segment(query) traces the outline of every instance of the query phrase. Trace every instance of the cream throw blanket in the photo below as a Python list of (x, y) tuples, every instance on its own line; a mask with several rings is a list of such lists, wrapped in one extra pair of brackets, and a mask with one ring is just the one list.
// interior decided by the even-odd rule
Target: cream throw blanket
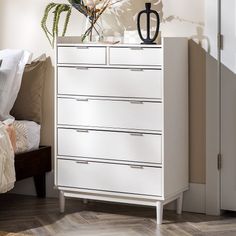
[(16, 180), (15, 176), (14, 157), (14, 151), (8, 134), (3, 124), (0, 121), (0, 193), (4, 193), (10, 190), (14, 187), (15, 180)]

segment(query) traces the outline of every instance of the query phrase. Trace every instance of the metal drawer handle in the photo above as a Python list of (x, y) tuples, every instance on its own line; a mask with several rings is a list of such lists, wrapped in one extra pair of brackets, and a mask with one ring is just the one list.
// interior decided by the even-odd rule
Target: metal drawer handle
[(130, 101), (131, 104), (143, 104), (143, 101), (137, 101), (133, 100), (135, 101)]
[(77, 70), (88, 70), (90, 68), (86, 67), (76, 67)]
[(145, 69), (141, 69), (135, 68), (137, 69), (130, 69), (130, 71), (135, 72), (143, 72), (144, 70)]
[(140, 136), (141, 137), (145, 135), (142, 133), (130, 133), (131, 136)]
[(81, 129), (77, 129), (76, 132), (81, 133), (89, 133), (89, 130)]
[(134, 50), (143, 50), (143, 48), (141, 47), (132, 47), (129, 49)]
[(130, 168), (137, 169), (144, 169), (144, 167), (142, 166), (134, 165), (130, 165)]
[(77, 164), (89, 164), (89, 162), (87, 161), (76, 161)]
[(77, 100), (75, 101), (82, 102), (88, 102), (90, 100), (88, 98), (84, 99), (80, 98), (78, 98), (74, 100)]
[(77, 46), (76, 49), (89, 49), (89, 47), (87, 46)]

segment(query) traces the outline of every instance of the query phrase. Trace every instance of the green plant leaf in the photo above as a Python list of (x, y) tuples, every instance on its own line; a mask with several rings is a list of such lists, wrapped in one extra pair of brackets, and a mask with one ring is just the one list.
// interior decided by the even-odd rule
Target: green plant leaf
[[(59, 32), (59, 26), (61, 14), (64, 12), (66, 12), (66, 17), (64, 23), (63, 32), (62, 30), (62, 35), (63, 37), (66, 33), (71, 14), (72, 8), (72, 6), (68, 4), (63, 4), (51, 3), (47, 5), (44, 12), (44, 15), (41, 21), (41, 26), (44, 32), (52, 47), (54, 46), (55, 38), (58, 36)], [(53, 22), (51, 31), (48, 29), (47, 24), (48, 18), (50, 13), (54, 14), (53, 18)]]

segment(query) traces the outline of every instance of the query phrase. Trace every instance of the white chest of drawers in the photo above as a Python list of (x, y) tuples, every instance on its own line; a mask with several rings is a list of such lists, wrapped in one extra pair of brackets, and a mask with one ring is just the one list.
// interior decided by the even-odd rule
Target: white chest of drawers
[(161, 224), (162, 220), (163, 205), (177, 199), (177, 213), (181, 213), (183, 192), (188, 189), (188, 53), (187, 38), (164, 38), (161, 45), (130, 45), (78, 44), (73, 36), (68, 38), (59, 38), (57, 44), (55, 90), (55, 184), (60, 191), (60, 206), (63, 213), (65, 205), (65, 197), (72, 197), (153, 206), (157, 206), (157, 223)]

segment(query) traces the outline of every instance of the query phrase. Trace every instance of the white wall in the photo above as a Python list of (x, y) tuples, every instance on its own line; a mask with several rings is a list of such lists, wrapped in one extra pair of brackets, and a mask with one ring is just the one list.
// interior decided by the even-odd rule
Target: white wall
[(222, 1), (221, 8), (221, 28), (222, 34), (224, 37), (224, 43), (222, 52), (221, 57), (222, 63), (228, 68), (235, 73), (236, 73), (236, 26), (236, 1), (234, 0), (228, 0), (226, 4), (225, 1)]
[[(40, 23), (45, 7), (52, 0), (0, 0), (0, 18), (4, 19), (0, 21), (0, 48), (24, 48), (32, 51), (37, 56), (45, 52), (53, 59), (54, 53), (49, 44), (43, 32), (40, 27)], [(162, 36), (184, 36), (198, 40), (205, 40), (204, 32), (205, 12), (205, 0), (151, 0), (155, 8), (159, 10), (163, 18), (163, 22), (161, 26)], [(118, 17), (114, 17), (114, 15), (108, 14), (104, 17), (104, 24), (107, 27), (106, 34), (110, 34), (113, 30), (117, 34), (122, 34), (124, 29), (132, 30), (136, 29), (136, 22), (135, 17), (139, 11), (143, 9), (146, 1), (142, 0), (128, 0), (118, 12), (117, 10)], [(47, 78), (46, 89), (44, 103), (44, 120), (42, 136), (42, 143), (52, 145), (53, 141), (53, 78)], [(68, 35), (79, 35), (83, 26), (84, 18), (75, 11), (73, 11), (72, 20), (69, 26)], [(17, 184), (15, 191), (20, 192), (32, 193), (33, 189), (31, 184), (28, 180), (23, 182), (24, 184)], [(50, 190), (49, 195), (53, 194), (52, 187), (52, 176), (50, 174), (48, 188)], [(57, 0), (57, 2), (68, 2), (61, 0)]]
[(205, 33), (207, 37), (209, 40), (209, 51), (210, 53), (213, 57), (217, 58), (217, 40), (218, 22), (218, 13), (217, 0), (205, 0)]
[[(46, 52), (53, 57), (53, 51), (47, 41), (40, 27), (40, 22), (46, 5), (52, 1), (46, 0), (23, 0), (19, 1), (15, 0), (1, 0), (0, 16), (5, 20), (0, 22), (1, 34), (1, 48), (8, 47), (17, 47), (26, 48), (33, 51), (37, 55), (43, 52)], [(180, 0), (176, 1), (172, 0), (150, 0), (153, 4), (154, 8), (160, 11), (163, 18), (163, 23), (161, 27), (162, 36), (183, 36), (200, 38), (201, 36), (198, 31), (199, 27), (203, 29), (205, 20), (204, 7), (204, 0)], [(118, 17), (114, 17), (114, 15), (108, 14), (102, 18), (107, 29), (106, 34), (116, 33), (117, 34), (121, 34), (125, 29), (132, 30), (136, 30), (136, 16), (138, 12), (144, 8), (145, 1), (141, 0), (124, 0), (127, 2), (118, 12), (117, 10)], [(75, 9), (72, 15), (72, 19), (69, 26), (67, 35), (79, 35), (84, 27), (83, 26), (85, 20)], [(67, 0), (58, 0), (55, 2), (67, 3)]]

